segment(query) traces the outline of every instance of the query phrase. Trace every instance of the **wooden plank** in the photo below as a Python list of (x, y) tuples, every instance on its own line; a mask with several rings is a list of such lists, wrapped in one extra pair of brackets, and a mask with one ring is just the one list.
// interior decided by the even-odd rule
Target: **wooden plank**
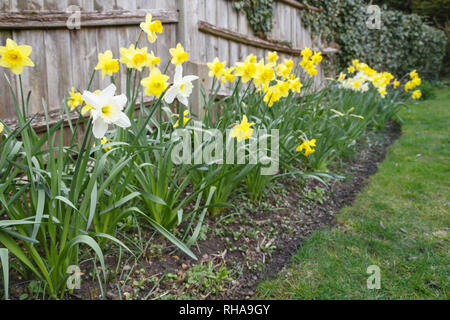
[(44, 31), (40, 30), (31, 30), (26, 32), (20, 31), (13, 31), (13, 37), (17, 44), (22, 45), (24, 44), (29, 45), (34, 49), (30, 57), (35, 64), (34, 68), (26, 67), (22, 75), (23, 85), (26, 96), (29, 90), (31, 92), (31, 96), (29, 106), (29, 110), (30, 114), (33, 114), (42, 110), (43, 110), (42, 103), (43, 98), (48, 101), (47, 89), (46, 58), (45, 56), (46, 50), (44, 39)]
[(296, 56), (300, 56), (300, 50), (290, 48), (290, 47), (274, 42), (268, 40), (264, 40), (259, 38), (236, 32), (226, 29), (215, 26), (210, 24), (205, 21), (199, 21), (198, 27), (200, 31), (209, 34), (213, 35), (236, 42), (240, 43), (244, 45), (249, 45), (253, 47), (266, 49), (270, 50), (274, 50)]
[[(227, 3), (223, 0), (218, 0), (216, 14), (217, 26), (228, 29), (228, 18)], [(228, 64), (229, 60), (229, 51), (230, 41), (226, 39), (220, 39), (219, 37), (217, 44), (218, 48), (217, 54), (216, 56), (222, 61), (226, 61)]]
[[(238, 13), (233, 7), (231, 3), (227, 3), (228, 19), (228, 28), (232, 31), (237, 32), (238, 30)], [(230, 60), (228, 65), (231, 66), (235, 64), (239, 59), (239, 44), (235, 42), (231, 41), (229, 43), (229, 60)]]
[(276, 0), (279, 2), (284, 3), (284, 4), (300, 10), (306, 10), (319, 12), (323, 12), (324, 10), (320, 8), (313, 6), (300, 3), (298, 1), (294, 0)]
[[(160, 9), (154, 9), (152, 10), (136, 10), (132, 11), (120, 10), (105, 12), (81, 12), (81, 23), (82, 27), (119, 26), (124, 25), (137, 25), (145, 19), (146, 13), (151, 13), (155, 19), (162, 21), (163, 24), (178, 23), (178, 13), (175, 11)], [(35, 29), (58, 28), (67, 28), (66, 23), (71, 14), (64, 11), (60, 12), (42, 11), (37, 14), (33, 11), (23, 11), (15, 13), (10, 13), (0, 12), (0, 29)]]
[[(46, 68), (42, 71), (46, 72), (47, 84), (47, 93), (48, 97), (46, 102), (48, 106), (49, 110), (59, 110), (65, 95), (67, 96), (70, 89), (74, 84), (73, 79), (74, 70), (72, 68), (72, 63), (77, 64), (78, 61), (73, 61), (74, 58), (80, 59), (77, 57), (72, 57), (70, 34), (63, 30), (55, 30), (51, 31), (44, 31), (45, 55)], [(81, 72), (78, 69), (75, 73)]]

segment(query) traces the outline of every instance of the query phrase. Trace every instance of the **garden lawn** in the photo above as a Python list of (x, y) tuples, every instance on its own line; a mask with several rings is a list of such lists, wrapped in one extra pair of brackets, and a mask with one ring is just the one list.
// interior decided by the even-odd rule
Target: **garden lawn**
[[(450, 155), (450, 88), (438, 90), (436, 99), (408, 105), (409, 110), (404, 109), (400, 114), (404, 121), (402, 128), (403, 134), (390, 149), (384, 162), (380, 164), (378, 173), (371, 178), (368, 185), (351, 207), (344, 208), (338, 216), (338, 228), (317, 232), (308, 240), (304, 242), (289, 267), (274, 278), (261, 283), (257, 291), (257, 298), (264, 299), (449, 299), (450, 265), (449, 253)], [(369, 276), (366, 272), (369, 265), (378, 265), (381, 271), (381, 289), (368, 290), (366, 283)]]

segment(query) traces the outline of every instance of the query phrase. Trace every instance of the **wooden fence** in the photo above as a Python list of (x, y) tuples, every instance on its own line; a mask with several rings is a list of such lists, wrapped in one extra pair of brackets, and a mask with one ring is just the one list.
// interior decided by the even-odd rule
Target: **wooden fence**
[[(230, 0), (48, 0), (0, 0), (0, 44), (4, 45), (7, 38), (12, 38), (19, 44), (27, 44), (33, 47), (32, 59), (36, 66), (32, 69), (28, 68), (22, 73), (23, 87), (32, 90), (30, 102), (30, 114), (40, 114), (33, 125), (42, 126), (43, 115), (42, 98), (46, 100), (49, 107), (51, 117), (56, 117), (62, 100), (72, 86), (81, 90), (87, 86), (93, 69), (97, 63), (97, 54), (110, 48), (115, 57), (119, 57), (119, 48), (128, 46), (137, 40), (140, 30), (138, 26), (148, 12), (163, 22), (164, 31), (155, 44), (149, 44), (145, 36), (141, 38), (139, 46), (148, 46), (156, 55), (161, 57), (161, 65), (165, 65), (169, 58), (168, 49), (181, 42), (190, 55), (190, 61), (187, 65), (188, 72), (200, 75), (200, 79), (207, 88), (208, 82), (206, 62), (211, 61), (216, 57), (231, 64), (243, 59), (250, 53), (263, 57), (270, 51), (277, 50), (282, 57), (298, 56), (301, 49), (307, 46), (314, 47), (308, 30), (302, 25), (301, 18), (303, 10), (317, 10), (300, 4), (295, 0), (279, 0), (276, 4), (274, 14), (274, 28), (269, 38), (278, 41), (266, 40), (254, 36), (245, 14), (234, 9)], [(13, 102), (3, 72), (8, 76), (15, 91), (19, 89), (19, 79), (6, 69), (1, 68), (0, 87), (0, 118), (8, 124), (13, 125), (15, 121)], [(81, 28), (72, 30), (67, 29), (66, 22), (75, 6), (79, 6), (81, 13)], [(97, 72), (92, 88), (100, 89), (108, 85)], [(122, 70), (121, 82), (117, 84), (119, 92), (125, 89), (124, 67)], [(320, 68), (317, 83), (323, 81), (323, 72)], [(199, 90), (193, 93), (193, 101), (198, 101)], [(291, 43), (291, 46), (282, 45), (282, 41)]]

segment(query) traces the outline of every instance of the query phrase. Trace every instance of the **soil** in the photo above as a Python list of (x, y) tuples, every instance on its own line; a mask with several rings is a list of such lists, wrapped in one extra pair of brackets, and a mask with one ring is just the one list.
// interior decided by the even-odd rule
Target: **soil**
[[(225, 210), (215, 217), (206, 217), (204, 224), (202, 237), (194, 251), (200, 261), (195, 261), (179, 251), (175, 251), (168, 241), (156, 234), (148, 231), (140, 235), (149, 245), (140, 257), (123, 256), (118, 262), (117, 248), (107, 256), (108, 269), (118, 271), (109, 273), (107, 286), (104, 291), (105, 299), (252, 299), (258, 282), (274, 276), (289, 264), (292, 256), (306, 239), (316, 230), (336, 226), (336, 214), (345, 206), (349, 206), (367, 183), (369, 177), (378, 171), (378, 163), (383, 160), (389, 147), (401, 134), (400, 125), (391, 121), (386, 129), (369, 143), (361, 143), (354, 155), (335, 168), (346, 179), (334, 180), (327, 187), (315, 180), (309, 180), (304, 183), (299, 183), (299, 179), (291, 178), (276, 181), (275, 186), (269, 190), (262, 201), (256, 205), (243, 194), (237, 195), (230, 202), (239, 204), (234, 208)], [(91, 263), (86, 263), (83, 268), (82, 289), (67, 295), (67, 299), (102, 299), (101, 291)], [(18, 286), (11, 293), (13, 299), (18, 297), (25, 288)]]

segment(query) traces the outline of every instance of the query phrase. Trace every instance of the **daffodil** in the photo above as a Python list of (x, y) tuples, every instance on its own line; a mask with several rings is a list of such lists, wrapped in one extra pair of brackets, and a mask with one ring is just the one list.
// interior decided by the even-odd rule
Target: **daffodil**
[(93, 133), (95, 138), (100, 139), (104, 137), (108, 129), (109, 124), (114, 124), (122, 128), (126, 128), (131, 126), (130, 120), (122, 110), (123, 110), (127, 102), (127, 97), (124, 95), (115, 96), (116, 88), (115, 84), (111, 84), (98, 95), (88, 91), (84, 91), (82, 98), (84, 101), (93, 107), (92, 111), (93, 123)]
[(227, 81), (231, 83), (233, 83), (235, 80), (235, 74), (233, 74), (235, 68), (231, 67), (229, 68), (224, 69), (223, 76), (223, 77), (221, 81), (222, 84)]
[(98, 63), (96, 67), (95, 66), (95, 70), (102, 70), (102, 78), (103, 80), (106, 74), (110, 76), (112, 76), (114, 72), (115, 73), (119, 72), (119, 63), (117, 59), (113, 59), (113, 55), (111, 51), (109, 50), (108, 50), (103, 53), (99, 53), (98, 58)]
[(341, 72), (338, 78), (338, 82), (339, 80), (341, 82), (345, 80), (346, 76), (346, 74), (345, 74), (342, 72)]
[(3, 122), (2, 124), (0, 121), (0, 134), (3, 132), (4, 128)]
[(169, 51), (172, 57), (171, 62), (171, 63), (175, 65), (179, 65), (188, 60), (189, 56), (187, 52), (185, 52), (183, 47), (179, 42), (176, 47), (177, 48), (171, 48)]
[[(85, 114), (95, 108), (92, 107), (92, 106), (87, 103), (86, 102), (84, 106), (83, 106), (81, 110), (81, 114), (84, 116)], [(94, 91), (95, 94), (100, 95), (101, 91), (99, 90)], [(92, 114), (91, 115), (92, 117)]]
[(265, 94), (263, 100), (268, 106), (268, 107), (272, 107), (274, 103), (275, 103), (280, 100), (280, 93), (279, 88), (277, 85), (273, 85), (275, 86), (272, 86), (265, 88), (264, 89)]
[(283, 78), (285, 80), (289, 78), (291, 71), (290, 67), (289, 69), (285, 64), (278, 64), (276, 68), (276, 72), (278, 76)]
[(146, 33), (148, 37), (148, 42), (153, 43), (156, 41), (157, 37), (156, 33), (157, 33), (161, 34), (163, 31), (163, 27), (162, 22), (158, 20), (152, 21), (152, 15), (149, 13), (147, 13), (145, 21), (140, 24), (140, 28)]
[(284, 64), (286, 67), (287, 68), (288, 68), (291, 72), (294, 66), (294, 63), (292, 59), (284, 59)]
[(410, 72), (410, 78), (413, 79), (419, 76), (416, 70), (412, 70), (414, 71)]
[(140, 73), (145, 66), (150, 67), (151, 63), (151, 57), (146, 47), (142, 48), (135, 48), (134, 43), (128, 48), (120, 48), (121, 57), (120, 62), (126, 65), (128, 69), (137, 69)]
[(218, 80), (224, 73), (224, 69), (226, 65), (226, 62), (220, 62), (218, 58), (217, 57), (211, 62), (207, 63), (207, 65), (209, 69), (209, 76), (212, 77), (216, 77)]
[(301, 89), (303, 86), (299, 78), (296, 78), (292, 80), (289, 80), (290, 90), (294, 92), (298, 93), (302, 90)]
[(273, 51), (268, 53), (266, 58), (267, 58), (268, 63), (276, 64), (277, 60), (278, 62), (279, 57), (276, 51)]
[(394, 88), (396, 88), (400, 86), (400, 82), (401, 81), (395, 80), (393, 83)]
[(247, 83), (249, 81), (255, 76), (257, 69), (257, 68), (254, 62), (251, 62), (251, 60), (247, 58), (245, 62), (238, 62), (236, 63), (235, 74), (241, 77), (243, 83)]
[(313, 64), (318, 65), (323, 59), (321, 52), (314, 52), (314, 54), (311, 59), (312, 63), (315, 63)]
[(249, 139), (253, 134), (254, 129), (250, 127), (256, 123), (249, 123), (246, 115), (243, 115), (243, 116), (242, 120), (240, 124), (234, 126), (233, 130), (231, 131), (230, 135), (232, 138), (236, 138), (239, 143), (240, 141)]
[(278, 90), (280, 97), (287, 97), (289, 94), (290, 87), (290, 83), (286, 81), (283, 81), (277, 80), (277, 82), (276, 86)]
[(412, 99), (420, 99), (422, 95), (421, 91), (419, 90), (415, 90), (412, 95)]
[(181, 65), (177, 65), (175, 70), (174, 81), (173, 85), (168, 89), (164, 98), (167, 104), (169, 104), (173, 102), (175, 98), (179, 100), (178, 101), (187, 106), (188, 104), (188, 99), (192, 92), (193, 86), (192, 81), (197, 80), (199, 76), (192, 75), (183, 77), (182, 72), (183, 74), (183, 69)]
[(152, 51), (151, 51), (148, 57), (149, 59), (147, 66), (151, 69), (155, 67), (155, 66), (160, 64), (160, 57), (155, 56), (154, 52)]
[(313, 53), (309, 47), (305, 47), (301, 52), (302, 57), (305, 59), (307, 59), (312, 56)]
[(307, 156), (315, 152), (315, 151), (316, 150), (311, 148), (316, 146), (316, 139), (308, 140), (309, 139), (304, 139), (302, 144), (297, 147), (296, 151), (299, 152), (303, 151), (304, 149), (304, 155)]
[[(189, 113), (189, 110), (185, 110), (183, 113), (183, 125), (184, 127), (191, 118), (188, 117)], [(179, 124), (179, 123), (178, 119), (175, 124), (174, 123), (173, 128), (178, 128)]]
[(22, 74), (24, 66), (34, 67), (34, 62), (28, 57), (32, 52), (32, 47), (27, 45), (18, 45), (11, 39), (6, 39), (6, 46), (0, 46), (0, 67), (10, 68), (13, 73), (17, 75)]
[(69, 97), (67, 100), (67, 105), (70, 107), (71, 111), (72, 111), (80, 105), (84, 104), (83, 103), (82, 94), (78, 92), (75, 92), (75, 89), (76, 88), (72, 87), (70, 92), (69, 93)]
[(256, 66), (256, 72), (254, 78), (254, 83), (256, 87), (257, 87), (263, 84), (268, 85), (269, 85), (271, 81), (275, 78), (275, 72), (273, 68), (273, 64), (269, 63), (270, 64), (264, 64), (264, 60), (262, 58)]
[(355, 73), (355, 71), (356, 71), (354, 66), (350, 66), (349, 68), (348, 66), (347, 72), (353, 74), (351, 73)]
[[(101, 140), (101, 145), (103, 145), (111, 142), (105, 135)], [(104, 150), (107, 151), (111, 150), (113, 148), (110, 146), (106, 147), (105, 146)]]
[(169, 79), (169, 76), (162, 74), (160, 70), (159, 69), (155, 67), (155, 68), (151, 69), (150, 74), (149, 76), (143, 79), (142, 78), (141, 84), (144, 88), (145, 89), (144, 93), (148, 96), (160, 96), (168, 86), (167, 80)]

